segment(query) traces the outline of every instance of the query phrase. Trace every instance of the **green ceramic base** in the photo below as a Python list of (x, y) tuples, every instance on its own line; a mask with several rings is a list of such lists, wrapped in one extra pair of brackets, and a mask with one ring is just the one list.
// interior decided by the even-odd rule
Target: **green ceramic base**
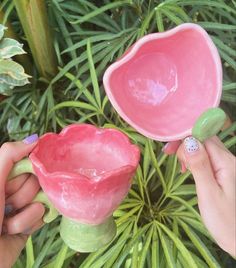
[(108, 218), (104, 223), (97, 225), (93, 225), (83, 224), (70, 219), (63, 216), (61, 222), (60, 229), (60, 233), (61, 237), (66, 244), (72, 249), (79, 252), (93, 252), (101, 248), (111, 242), (116, 234), (116, 225), (113, 217)]

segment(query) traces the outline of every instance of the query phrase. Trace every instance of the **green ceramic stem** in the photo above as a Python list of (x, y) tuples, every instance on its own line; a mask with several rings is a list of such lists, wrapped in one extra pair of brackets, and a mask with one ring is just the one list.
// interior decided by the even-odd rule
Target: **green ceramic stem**
[(24, 173), (30, 173), (34, 174), (34, 173), (31, 161), (27, 158), (23, 159), (16, 163), (13, 167), (8, 177), (8, 180), (13, 179), (15, 177)]
[(193, 128), (192, 131), (192, 135), (196, 138), (202, 142), (211, 137), (216, 135), (222, 128), (224, 124), (226, 119), (226, 115), (224, 111), (222, 109), (218, 108), (211, 108), (206, 111), (200, 115), (200, 116), (195, 123)]
[(104, 222), (98, 225), (83, 224), (74, 220), (62, 216), (60, 228), (60, 233), (61, 237), (66, 244), (72, 249), (79, 252), (93, 252), (101, 248), (111, 242), (116, 234), (116, 225), (114, 220), (112, 216), (110, 217)]
[(39, 192), (34, 199), (33, 202), (38, 202), (42, 203), (47, 207), (47, 211), (44, 216), (43, 219), (43, 220), (45, 223), (49, 223), (56, 219), (59, 214), (58, 212), (53, 205), (49, 200), (45, 193), (43, 191), (39, 191)]
[[(36, 196), (33, 201), (34, 202), (38, 202), (42, 203), (46, 206), (48, 210), (45, 214), (43, 218), (44, 222), (47, 223), (51, 222), (52, 221), (58, 216), (58, 212), (57, 211), (49, 200), (44, 192), (40, 191)], [(8, 180), (10, 180), (19, 175), (26, 173), (30, 173), (34, 174), (33, 167), (31, 162), (29, 158), (26, 158), (16, 163), (13, 167), (8, 177)]]

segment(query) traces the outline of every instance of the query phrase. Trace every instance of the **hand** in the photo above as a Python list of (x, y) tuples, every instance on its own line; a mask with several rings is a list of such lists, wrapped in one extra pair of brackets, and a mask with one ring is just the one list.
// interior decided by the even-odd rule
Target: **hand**
[(203, 145), (193, 137), (188, 137), (182, 142), (169, 143), (163, 151), (171, 154), (177, 150), (177, 156), (182, 166), (182, 171), (186, 171), (186, 166), (191, 172), (195, 180), (198, 199), (198, 204), (201, 216), (205, 225), (216, 242), (221, 248), (233, 256), (236, 257), (236, 173), (236, 157), (227, 150), (222, 142), (216, 137), (208, 139)]
[(0, 149), (0, 258), (1, 268), (7, 268), (11, 267), (17, 259), (27, 240), (28, 236), (43, 225), (42, 217), (43, 217), (45, 211), (44, 206), (40, 203), (31, 203), (40, 188), (37, 180), (34, 175), (24, 174), (17, 177), (8, 182), (7, 179), (9, 173), (15, 162), (19, 161), (30, 153), (37, 143), (34, 138), (31, 137), (23, 142), (4, 143)]

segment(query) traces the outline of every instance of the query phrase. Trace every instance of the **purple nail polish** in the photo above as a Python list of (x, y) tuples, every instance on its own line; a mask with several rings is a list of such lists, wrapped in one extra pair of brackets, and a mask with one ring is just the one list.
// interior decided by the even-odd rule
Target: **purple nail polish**
[(186, 152), (191, 153), (193, 153), (199, 150), (199, 142), (193, 137), (192, 136), (185, 138), (184, 143), (184, 144)]
[(13, 206), (11, 204), (7, 204), (6, 206), (5, 204), (4, 215), (7, 216), (13, 212)]
[(33, 134), (33, 135), (27, 137), (22, 141), (26, 144), (31, 144), (38, 140), (38, 138), (39, 138), (37, 134)]

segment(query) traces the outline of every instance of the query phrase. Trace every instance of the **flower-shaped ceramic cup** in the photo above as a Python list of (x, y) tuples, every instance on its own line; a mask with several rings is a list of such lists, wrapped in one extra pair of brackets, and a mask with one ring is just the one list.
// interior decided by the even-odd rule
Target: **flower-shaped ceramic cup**
[(211, 109), (218, 106), (220, 101), (222, 89), (222, 70), (220, 58), (217, 49), (205, 30), (196, 24), (186, 23), (165, 32), (149, 34), (140, 39), (131, 47), (127, 51), (119, 60), (111, 65), (106, 71), (104, 75), (104, 85), (107, 95), (113, 106), (123, 119), (138, 131), (144, 135), (150, 138), (161, 141), (172, 141), (182, 139), (192, 134), (199, 139), (203, 140), (217, 133), (224, 123), (225, 115), (223, 111), (219, 108)]
[(111, 241), (116, 232), (116, 226), (112, 214), (122, 201), (128, 192), (131, 185), (131, 179), (135, 172), (139, 162), (140, 154), (138, 147), (130, 143), (129, 139), (122, 133), (114, 129), (101, 129), (88, 124), (75, 124), (64, 128), (60, 134), (48, 133), (42, 136), (39, 140), (38, 144), (29, 157), (16, 164), (11, 173), (10, 178), (15, 176), (24, 172), (33, 172), (37, 177), (44, 193), (40, 193), (35, 200), (45, 203), (50, 209), (49, 214), (45, 215), (44, 220), (48, 222), (54, 219), (58, 213), (62, 215), (60, 230), (61, 237), (70, 248), (82, 252), (89, 252), (94, 251)]

